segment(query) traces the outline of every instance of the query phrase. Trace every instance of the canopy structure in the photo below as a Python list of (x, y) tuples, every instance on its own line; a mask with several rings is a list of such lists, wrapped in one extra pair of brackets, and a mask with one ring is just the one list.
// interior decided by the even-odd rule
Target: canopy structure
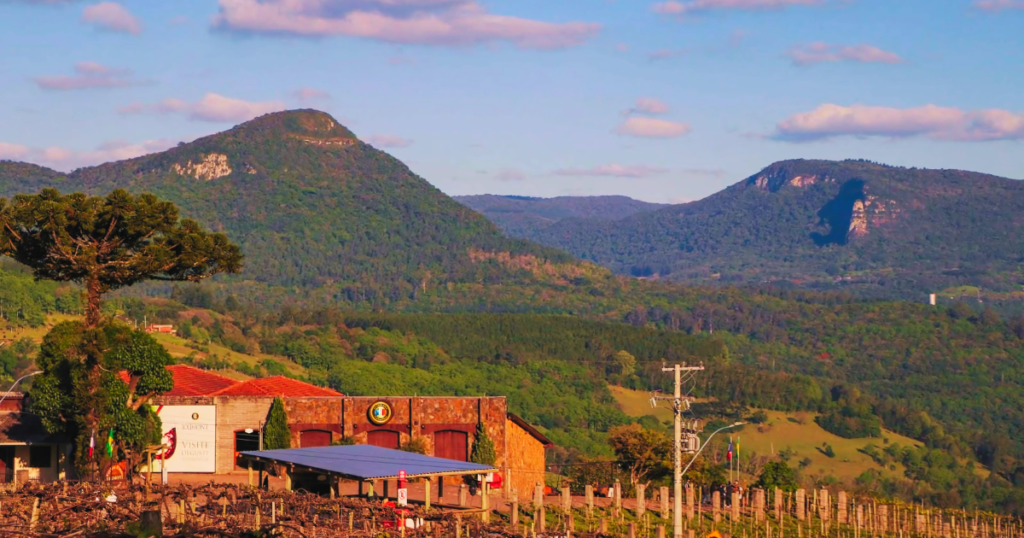
[(407, 478), (442, 476), (456, 476), (491, 473), (499, 470), (491, 466), (440, 458), (368, 445), (347, 445), (261, 451), (240, 452), (244, 456), (256, 461), (289, 464), (297, 468), (359, 480), (397, 479), (400, 471), (404, 470)]

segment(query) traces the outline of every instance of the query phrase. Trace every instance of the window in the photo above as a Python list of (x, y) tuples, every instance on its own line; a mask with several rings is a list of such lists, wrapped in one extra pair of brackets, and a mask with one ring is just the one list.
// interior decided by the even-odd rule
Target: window
[(48, 445), (34, 445), (29, 447), (29, 462), (28, 467), (33, 468), (48, 468), (52, 466), (52, 447)]
[[(245, 469), (248, 465), (248, 461), (239, 455), (240, 452), (249, 451), (258, 451), (260, 448), (260, 434), (258, 430), (250, 429), (247, 431), (244, 430), (235, 432), (235, 464), (236, 468)], [(253, 468), (258, 468), (255, 464)]]

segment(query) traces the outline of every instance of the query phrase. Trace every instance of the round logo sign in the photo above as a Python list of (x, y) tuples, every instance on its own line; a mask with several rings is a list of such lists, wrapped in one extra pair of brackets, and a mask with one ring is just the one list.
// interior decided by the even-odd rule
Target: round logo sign
[(388, 423), (392, 418), (393, 414), (392, 409), (388, 403), (382, 401), (378, 401), (370, 406), (368, 413), (368, 417), (371, 422), (376, 425), (382, 425)]

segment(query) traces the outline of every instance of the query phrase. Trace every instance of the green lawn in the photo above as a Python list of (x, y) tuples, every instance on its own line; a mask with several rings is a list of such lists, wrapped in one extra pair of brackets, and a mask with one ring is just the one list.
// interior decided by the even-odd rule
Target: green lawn
[[(768, 420), (765, 424), (747, 424), (738, 432), (731, 434), (740, 439), (740, 457), (745, 459), (756, 456), (773, 456), (784, 450), (794, 453), (787, 462), (796, 467), (806, 457), (811, 463), (803, 469), (803, 474), (832, 475), (843, 481), (850, 481), (868, 469), (875, 469), (890, 474), (902, 475), (903, 469), (898, 465), (895, 470), (883, 469), (868, 456), (857, 450), (873, 443), (883, 449), (889, 443), (920, 446), (920, 442), (885, 430), (882, 439), (845, 439), (827, 432), (815, 423), (813, 413), (786, 413), (767, 410)], [(669, 421), (673, 418), (670, 408), (664, 403), (656, 409), (651, 409), (649, 402), (650, 393), (611, 386), (610, 389), (624, 413), (636, 417), (654, 414), (660, 421)], [(830, 458), (819, 450), (825, 444), (831, 445), (836, 457)], [(728, 439), (726, 435), (721, 441)]]

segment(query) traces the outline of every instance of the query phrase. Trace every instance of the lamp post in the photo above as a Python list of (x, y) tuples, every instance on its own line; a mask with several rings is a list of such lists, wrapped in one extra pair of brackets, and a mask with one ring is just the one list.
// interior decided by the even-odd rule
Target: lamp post
[(43, 371), (36, 371), (25, 375), (17, 379), (3, 396), (4, 397), (0, 397), (0, 405), (15, 387), (23, 380), (30, 377), (43, 373)]
[[(677, 476), (677, 493), (674, 502), (674, 509), (673, 532), (674, 538), (682, 538), (681, 489), (681, 485), (682, 477), (685, 473), (692, 465), (703, 449), (707, 447), (710, 441), (714, 436), (722, 431), (745, 424), (744, 422), (735, 422), (735, 423), (725, 426), (715, 431), (706, 439), (704, 443), (696, 452), (691, 460), (681, 472)], [(677, 454), (677, 462), (679, 455)]]

